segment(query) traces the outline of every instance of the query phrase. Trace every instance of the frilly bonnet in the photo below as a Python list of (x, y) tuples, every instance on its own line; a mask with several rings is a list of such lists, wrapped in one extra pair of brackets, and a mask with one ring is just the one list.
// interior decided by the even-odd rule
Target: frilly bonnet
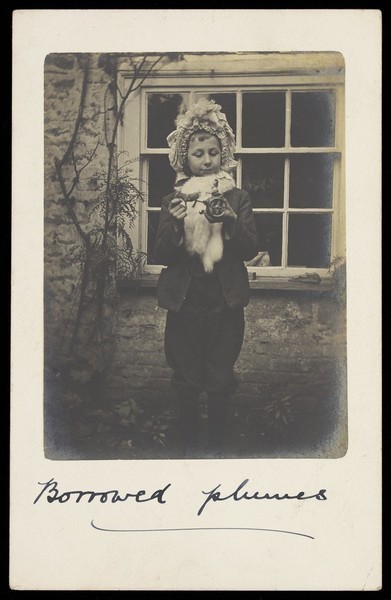
[(237, 163), (234, 159), (235, 145), (235, 140), (233, 132), (226, 118), (225, 114), (221, 112), (221, 106), (215, 103), (215, 101), (201, 98), (198, 102), (190, 106), (188, 110), (183, 114), (179, 115), (176, 120), (176, 130), (169, 134), (167, 138), (167, 142), (169, 147), (169, 160), (172, 167), (177, 173), (177, 181), (188, 177), (185, 171), (189, 138), (194, 133), (201, 130), (216, 136), (220, 141), (222, 150), (221, 153), (221, 169), (227, 172), (231, 171), (236, 167)]

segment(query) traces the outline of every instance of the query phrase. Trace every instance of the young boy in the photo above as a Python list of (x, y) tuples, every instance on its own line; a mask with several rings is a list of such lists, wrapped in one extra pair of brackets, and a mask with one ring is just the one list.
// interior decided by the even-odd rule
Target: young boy
[[(233, 156), (235, 148), (234, 135), (219, 105), (202, 98), (177, 120), (177, 129), (167, 137), (170, 163), (177, 173), (175, 191), (163, 200), (155, 247), (155, 258), (158, 263), (166, 265), (158, 279), (158, 304), (167, 310), (165, 349), (167, 361), (173, 371), (172, 384), (178, 396), (181, 438), (187, 456), (194, 456), (197, 452), (199, 428), (199, 396), (201, 391), (207, 391), (209, 451), (219, 455), (223, 449), (224, 431), (229, 409), (229, 397), (238, 385), (232, 371), (242, 346), (244, 331), (244, 307), (249, 303), (249, 285), (247, 271), (243, 261), (252, 259), (258, 252), (257, 236), (250, 200), (246, 192), (238, 189), (229, 172), (237, 166)], [(216, 215), (207, 205), (212, 197), (220, 207), (220, 213)]]

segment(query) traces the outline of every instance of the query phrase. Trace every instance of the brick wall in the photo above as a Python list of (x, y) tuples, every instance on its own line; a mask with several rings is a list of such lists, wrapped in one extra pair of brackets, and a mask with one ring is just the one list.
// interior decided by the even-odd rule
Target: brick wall
[[(236, 396), (237, 403), (252, 404), (266, 400), (271, 389), (281, 388), (281, 394), (301, 392), (308, 394), (325, 385), (333, 385), (339, 371), (343, 372), (345, 352), (345, 338), (344, 315), (342, 308), (328, 292), (323, 294), (295, 291), (253, 290), (250, 303), (245, 310), (246, 326), (244, 344), (235, 368), (242, 382)], [(129, 395), (139, 400), (162, 399), (171, 394), (169, 381), (171, 370), (167, 367), (164, 355), (164, 331), (166, 311), (157, 307), (155, 290), (148, 290), (121, 292), (121, 301), (114, 325), (115, 347), (110, 377), (111, 394), (118, 399), (124, 399)]]
[[(250, 303), (245, 310), (246, 327), (243, 347), (236, 365), (236, 371), (241, 383), (233, 398), (233, 405), (244, 432), (253, 429), (252, 438), (262, 446), (262, 435), (271, 436), (275, 432), (278, 437), (277, 447), (284, 456), (284, 443), (288, 443), (286, 455), (321, 456), (333, 457), (343, 456), (347, 448), (346, 346), (344, 305), (335, 298), (333, 292), (321, 293), (305, 291), (252, 290)], [(107, 380), (108, 394), (114, 403), (134, 400), (157, 416), (169, 404), (175, 412), (176, 400), (170, 385), (171, 372), (166, 363), (164, 351), (164, 332), (166, 311), (157, 307), (155, 289), (122, 292), (114, 327), (115, 344), (109, 376)], [(288, 419), (288, 423), (282, 423), (282, 431), (274, 429), (282, 402), (282, 417)], [(292, 434), (294, 439), (284, 442)], [(267, 421), (268, 413), (272, 421)]]

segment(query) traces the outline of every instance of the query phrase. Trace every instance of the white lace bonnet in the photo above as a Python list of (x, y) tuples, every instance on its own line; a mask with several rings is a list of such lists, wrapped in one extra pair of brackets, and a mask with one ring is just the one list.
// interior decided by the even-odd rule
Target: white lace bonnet
[(187, 158), (188, 142), (191, 135), (195, 132), (201, 130), (216, 136), (220, 141), (222, 150), (221, 153), (221, 169), (228, 172), (232, 171), (237, 165), (233, 155), (235, 151), (235, 138), (232, 130), (226, 118), (225, 114), (221, 112), (221, 106), (216, 104), (214, 100), (209, 100), (205, 98), (201, 98), (198, 102), (190, 106), (188, 110), (183, 114), (179, 115), (176, 120), (176, 124), (177, 128), (167, 136), (167, 141), (169, 148), (169, 160), (172, 167), (177, 173), (177, 181), (188, 177), (184, 170)]

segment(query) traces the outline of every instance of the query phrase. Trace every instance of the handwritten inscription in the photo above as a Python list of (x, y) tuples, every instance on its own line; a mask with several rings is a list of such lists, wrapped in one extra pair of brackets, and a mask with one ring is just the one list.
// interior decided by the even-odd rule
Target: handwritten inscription
[(161, 504), (165, 504), (164, 495), (171, 485), (169, 482), (165, 487), (156, 490), (148, 496), (146, 490), (140, 490), (134, 493), (127, 492), (121, 495), (118, 490), (98, 491), (89, 491), (73, 490), (60, 493), (58, 486), (58, 482), (52, 478), (48, 481), (43, 483), (37, 482), (44, 487), (34, 500), (34, 504), (38, 502), (45, 494), (48, 503), (58, 502), (62, 504), (72, 500), (78, 503), (85, 497), (88, 503), (98, 500), (102, 503), (111, 502), (111, 503), (124, 502), (133, 498), (138, 503), (148, 502), (154, 500)]
[(200, 516), (208, 503), (211, 501), (216, 502), (229, 500), (231, 499), (235, 501), (248, 500), (306, 500), (314, 498), (318, 500), (327, 500), (325, 489), (320, 489), (316, 494), (306, 495), (305, 492), (301, 491), (293, 495), (286, 493), (281, 494), (277, 493), (272, 494), (268, 493), (264, 493), (257, 491), (253, 492), (243, 491), (243, 490), (250, 480), (246, 479), (241, 482), (241, 483), (234, 491), (224, 496), (219, 490), (222, 484), (219, 484), (209, 492), (202, 491), (203, 494), (208, 496), (198, 511), (198, 516)]
[[(133, 500), (137, 503), (142, 503), (155, 501), (159, 504), (164, 504), (167, 502), (165, 495), (171, 486), (170, 482), (163, 487), (155, 490), (149, 494), (143, 489), (133, 492), (128, 492), (122, 493), (118, 490), (114, 489), (105, 491), (79, 490), (74, 490), (61, 492), (58, 487), (59, 483), (52, 478), (46, 482), (38, 482), (42, 489), (35, 499), (34, 504), (38, 502), (41, 498), (46, 498), (47, 503), (56, 503), (63, 504), (73, 500), (76, 504), (83, 500), (89, 503), (96, 501), (103, 503), (111, 503), (124, 502), (129, 500)], [(325, 489), (320, 489), (317, 493), (311, 494), (307, 494), (303, 491), (293, 494), (285, 493), (273, 493), (249, 490), (245, 489), (249, 483), (249, 479), (244, 479), (232, 492), (222, 493), (221, 488), (222, 483), (217, 485), (209, 491), (202, 491), (206, 498), (198, 510), (197, 514), (199, 517), (210, 502), (214, 503), (232, 500), (234, 501), (253, 500), (274, 500), (278, 501), (287, 500), (297, 500), (301, 501), (313, 499), (324, 501), (327, 500)]]

